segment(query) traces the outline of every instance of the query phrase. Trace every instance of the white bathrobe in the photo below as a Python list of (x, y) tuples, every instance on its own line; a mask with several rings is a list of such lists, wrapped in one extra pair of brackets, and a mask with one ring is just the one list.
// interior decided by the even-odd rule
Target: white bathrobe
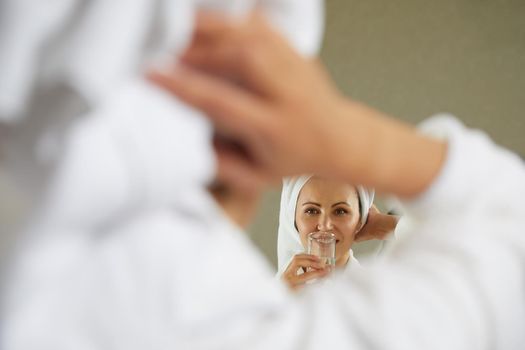
[[(326, 346), (335, 349), (521, 349), (525, 341), (523, 326), (525, 322), (525, 239), (523, 232), (525, 213), (520, 204), (525, 192), (525, 168), (519, 157), (494, 145), (484, 134), (467, 130), (454, 119), (432, 119), (425, 128), (447, 135), (449, 146), (445, 165), (431, 187), (418, 197), (403, 203), (411, 220), (410, 229), (376, 265), (341, 276), (330, 284), (305, 290), (299, 297), (292, 297), (283, 286), (275, 281), (270, 268), (245, 237), (222, 219), (211, 202), (205, 207), (208, 214), (201, 217), (188, 215), (183, 211), (170, 207), (144, 209), (124, 226), (107, 229), (97, 237), (81, 231), (52, 232), (58, 239), (48, 242), (47, 255), (35, 256), (31, 278), (18, 283), (18, 292), (2, 325), (2, 349), (168, 349), (318, 349)], [(66, 267), (56, 256), (68, 257)], [(57, 266), (41, 266), (52, 260)], [(69, 236), (77, 234), (77, 243)]]
[[(1, 237), (12, 235), (16, 240), (0, 258), (1, 282), (0, 349), (54, 348), (81, 348), (96, 344), (128, 349), (150, 343), (163, 348), (175, 344), (158, 336), (161, 328), (172, 327), (184, 333), (185, 313), (198, 318), (198, 310), (175, 307), (177, 316), (167, 323), (159, 318), (149, 332), (143, 322), (150, 322), (134, 310), (120, 305), (136, 316), (124, 318), (140, 328), (124, 330), (139, 336), (126, 337), (117, 329), (121, 315), (103, 311), (117, 300), (124, 301), (141, 287), (151, 291), (150, 301), (158, 298), (158, 290), (171, 300), (177, 300), (177, 281), (155, 278), (164, 286), (159, 289), (128, 274), (138, 272), (151, 279), (150, 267), (165, 265), (172, 275), (177, 268), (164, 258), (179, 255), (176, 249), (196, 252), (184, 265), (185, 273), (193, 274), (192, 267), (205, 251), (206, 247), (185, 247), (184, 236), (212, 235), (235, 231), (203, 188), (214, 178), (215, 162), (210, 144), (210, 126), (200, 114), (144, 80), (145, 67), (172, 62), (190, 39), (194, 13), (198, 9), (209, 9), (240, 15), (256, 7), (305, 55), (312, 55), (319, 49), (322, 33), (323, 8), (320, 0), (90, 0), (61, 0), (50, 2), (31, 0), (0, 0), (0, 166), (8, 181), (0, 187), (0, 200), (17, 202), (17, 209), (1, 206), (19, 217), (0, 224)], [(164, 297), (162, 309), (172, 314)], [(158, 244), (166, 249), (167, 256), (158, 251)], [(176, 239), (177, 249), (165, 240)], [(137, 270), (126, 262), (138, 263)], [(184, 342), (184, 336), (176, 336), (177, 341)], [(150, 255), (159, 262), (147, 261)]]
[[(412, 222), (410, 233), (399, 240), (386, 257), (362, 273), (347, 275), (326, 286), (307, 290), (297, 298), (274, 280), (272, 270), (246, 238), (225, 219), (201, 187), (212, 175), (213, 163), (206, 146), (208, 128), (181, 105), (141, 83), (132, 83), (101, 98), (94, 109), (87, 98), (83, 109), (91, 111), (63, 137), (66, 148), (51, 170), (42, 205), (28, 225), (29, 236), (9, 276), (0, 328), (0, 349), (293, 349), (521, 349), (525, 343), (525, 235), (525, 215), (522, 203), (525, 193), (525, 170), (522, 161), (515, 155), (494, 145), (484, 134), (467, 130), (452, 119), (432, 119), (423, 129), (447, 136), (449, 145), (446, 163), (430, 188), (420, 196), (404, 203)], [(179, 157), (180, 147), (195, 149), (191, 162)], [(5, 105), (4, 111), (16, 112), (21, 106), (16, 98)], [(141, 111), (152, 108), (154, 112), (146, 122)], [(55, 142), (42, 142), (52, 156)], [(90, 1), (101, 6), (118, 1)], [(53, 108), (68, 108), (57, 99)], [(167, 115), (178, 115), (175, 123)], [(133, 7), (130, 0), (121, 8)], [(43, 92), (52, 94), (49, 85)], [(138, 119), (124, 118), (129, 113)], [(178, 113), (165, 113), (174, 108)]]
[[(241, 14), (257, 6), (304, 55), (314, 55), (319, 48), (322, 35), (323, 9), (321, 0), (111, 0), (58, 0), (51, 3), (37, 0), (0, 0), (0, 166), (9, 186), (1, 185), (0, 190), (9, 187), (9, 193), (25, 220), (48, 187), (54, 172), (61, 160), (70, 131), (80, 120), (91, 119), (92, 114), (99, 116), (114, 104), (113, 100), (127, 100), (143, 109), (141, 100), (135, 101), (136, 89), (152, 89), (143, 85), (143, 75), (147, 67), (172, 61), (190, 39), (195, 9), (212, 9), (234, 14)], [(197, 115), (172, 100), (160, 106), (151, 101), (155, 109), (135, 123), (152, 123), (158, 108), (165, 114), (175, 114), (185, 118), (189, 114)], [(207, 167), (196, 176), (208, 179), (213, 171), (213, 162), (209, 154), (195, 150), (203, 159), (195, 159), (197, 166)], [(202, 125), (189, 127), (187, 138), (207, 138), (207, 123), (193, 122)], [(129, 104), (118, 128), (125, 129), (134, 107)], [(178, 175), (169, 179), (169, 183), (178, 183), (181, 188), (187, 188)], [(177, 145), (186, 151), (193, 149), (178, 140)], [(152, 180), (161, 188), (166, 185), (157, 178)], [(121, 145), (123, 152), (134, 153), (125, 145)], [(2, 225), (0, 231), (6, 233), (8, 226)], [(143, 176), (133, 171), (131, 176), (138, 177)], [(136, 167), (141, 172), (145, 164)], [(2, 191), (0, 198), (7, 198)], [(156, 162), (163, 166), (164, 160)], [(14, 210), (8, 214), (14, 216)]]
[(105, 220), (113, 221), (138, 203), (174, 201), (186, 206), (180, 191), (199, 189), (213, 177), (215, 163), (210, 147), (210, 128), (197, 112), (181, 104), (174, 98), (145, 82), (144, 75), (146, 68), (172, 62), (188, 42), (191, 35), (194, 11), (198, 9), (209, 9), (239, 15), (257, 7), (304, 55), (313, 55), (319, 50), (322, 35), (323, 9), (321, 0), (119, 0), (105, 1), (59, 0), (50, 2), (35, 0), (0, 0), (0, 202), (0, 280), (6, 264), (6, 255), (12, 255), (12, 244), (15, 236), (20, 237), (20, 226), (35, 225), (36, 220), (51, 220), (50, 211), (67, 209), (58, 220), (87, 213), (92, 217), (79, 219), (91, 225), (105, 225)]

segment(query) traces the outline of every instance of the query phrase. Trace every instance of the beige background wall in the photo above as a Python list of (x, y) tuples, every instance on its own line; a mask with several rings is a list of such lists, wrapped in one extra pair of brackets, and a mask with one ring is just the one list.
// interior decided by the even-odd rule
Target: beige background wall
[[(442, 112), (453, 113), (469, 126), (486, 130), (497, 142), (525, 156), (525, 32), (525, 0), (441, 0), (437, 1), (407, 0), (326, 0), (326, 34), (321, 57), (339, 86), (348, 95), (414, 124), (435, 113)], [(250, 229), (251, 236), (271, 262), (275, 263), (278, 216), (279, 192), (274, 190), (266, 195), (256, 221)]]

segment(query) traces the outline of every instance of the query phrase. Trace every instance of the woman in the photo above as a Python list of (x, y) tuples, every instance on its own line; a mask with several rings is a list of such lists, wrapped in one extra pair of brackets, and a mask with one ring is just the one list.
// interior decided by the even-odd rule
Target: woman
[(351, 248), (354, 242), (355, 236), (365, 225), (374, 197), (374, 191), (360, 186), (355, 187), (349, 184), (325, 179), (314, 176), (301, 176), (284, 180), (281, 198), (279, 231), (278, 238), (278, 258), (279, 274), (283, 280), (293, 289), (299, 288), (307, 282), (326, 275), (329, 271), (318, 260), (315, 256), (304, 254), (307, 248), (308, 234), (317, 231), (329, 231), (334, 233), (336, 237), (336, 267), (345, 270), (360, 265), (353, 255)]

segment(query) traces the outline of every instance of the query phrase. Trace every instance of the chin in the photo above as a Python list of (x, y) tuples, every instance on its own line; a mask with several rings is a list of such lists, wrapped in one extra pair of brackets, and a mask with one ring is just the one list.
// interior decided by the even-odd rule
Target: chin
[(348, 244), (343, 244), (343, 242), (339, 243), (340, 242), (336, 243), (336, 251), (335, 256), (336, 254), (336, 259), (338, 259), (342, 257), (348, 253), (351, 249), (351, 245), (349, 246), (346, 245)]

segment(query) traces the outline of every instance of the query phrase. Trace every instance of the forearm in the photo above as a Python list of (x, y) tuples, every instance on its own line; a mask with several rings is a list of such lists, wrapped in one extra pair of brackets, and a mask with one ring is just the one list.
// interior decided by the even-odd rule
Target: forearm
[(337, 129), (335, 146), (341, 156), (334, 157), (334, 161), (338, 163), (333, 166), (336, 170), (336, 175), (342, 179), (376, 188), (380, 192), (390, 193), (403, 197), (412, 197), (422, 192), (429, 186), (440, 171), (446, 152), (446, 143), (429, 138), (420, 134), (412, 127), (385, 115), (378, 111), (353, 101), (345, 100), (341, 103), (340, 114), (336, 117), (343, 126)]
[(380, 214), (381, 218), (380, 222), (379, 229), (378, 231), (382, 233), (382, 235), (381, 239), (386, 239), (389, 235), (390, 234), (395, 231), (398, 222), (400, 218), (399, 216), (386, 214)]

